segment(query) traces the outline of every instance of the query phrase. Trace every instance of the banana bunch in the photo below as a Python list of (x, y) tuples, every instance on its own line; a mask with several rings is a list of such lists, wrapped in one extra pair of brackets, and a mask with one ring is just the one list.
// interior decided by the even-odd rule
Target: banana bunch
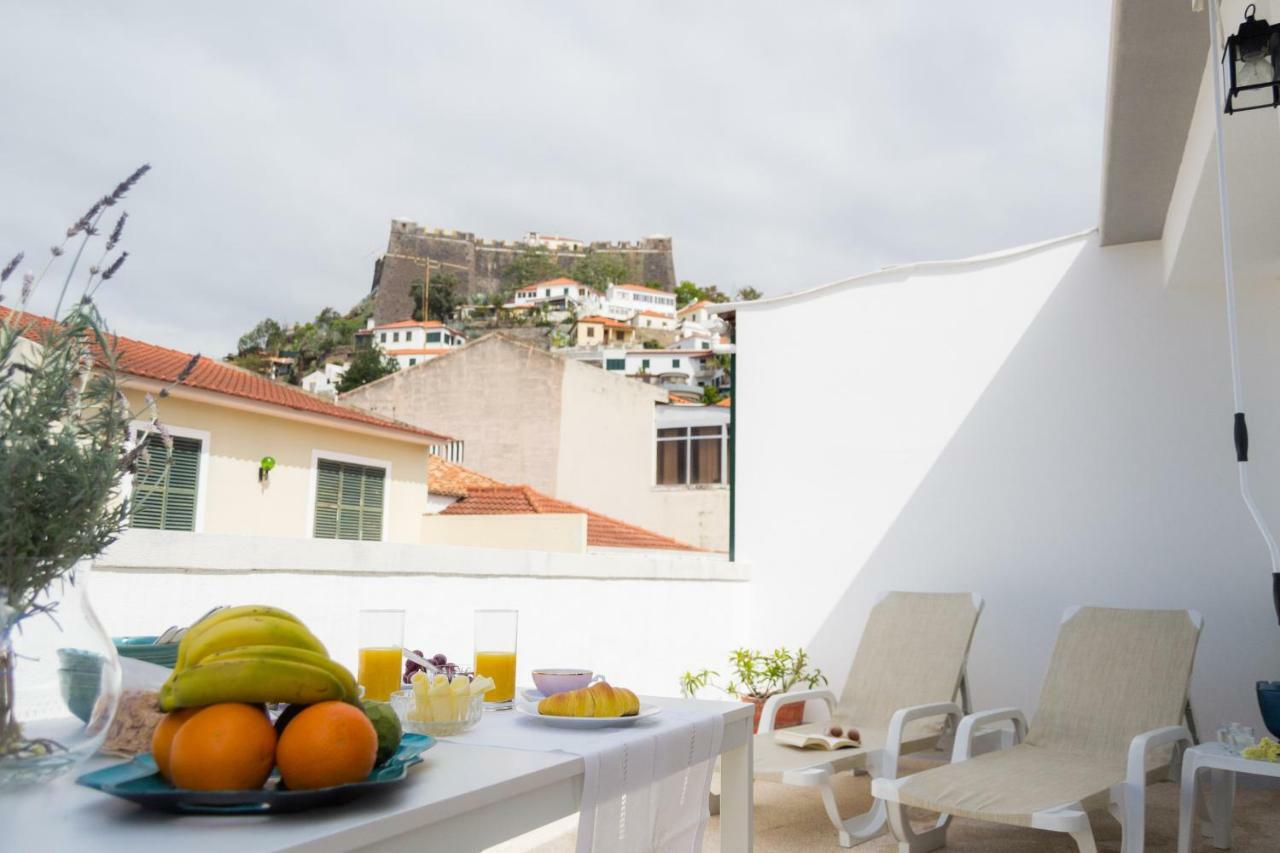
[(180, 642), (174, 672), (161, 688), (159, 702), (162, 711), (226, 702), (307, 704), (329, 700), (339, 700), (356, 703), (358, 695), (355, 679), (345, 667), (330, 659), (324, 646), (296, 617), (285, 611), (268, 606), (252, 605), (217, 610), (190, 628)]

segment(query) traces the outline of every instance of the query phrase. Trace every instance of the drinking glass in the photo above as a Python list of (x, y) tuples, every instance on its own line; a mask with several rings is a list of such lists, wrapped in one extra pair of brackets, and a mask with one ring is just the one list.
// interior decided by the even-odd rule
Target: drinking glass
[(1253, 727), (1235, 723), (1229, 723), (1224, 727), (1218, 730), (1217, 734), (1219, 742), (1232, 752), (1238, 754), (1244, 749), (1254, 745), (1255, 740)]
[(475, 623), (475, 673), (492, 678), (496, 686), (484, 694), (486, 705), (491, 708), (511, 708), (515, 693), (515, 682), (518, 610), (477, 610), (474, 615)]
[(364, 689), (363, 698), (378, 701), (388, 701), (391, 694), (401, 688), (404, 621), (404, 610), (371, 609), (359, 611), (359, 653), (358, 682)]

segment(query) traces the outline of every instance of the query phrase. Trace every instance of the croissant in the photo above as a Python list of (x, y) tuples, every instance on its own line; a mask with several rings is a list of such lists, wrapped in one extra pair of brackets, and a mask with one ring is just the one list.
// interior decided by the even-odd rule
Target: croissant
[(595, 717), (610, 717), (633, 716), (639, 713), (639, 700), (635, 693), (625, 688), (616, 688), (604, 682), (598, 682), (586, 688), (555, 694), (539, 701), (538, 710), (540, 714), (550, 716)]

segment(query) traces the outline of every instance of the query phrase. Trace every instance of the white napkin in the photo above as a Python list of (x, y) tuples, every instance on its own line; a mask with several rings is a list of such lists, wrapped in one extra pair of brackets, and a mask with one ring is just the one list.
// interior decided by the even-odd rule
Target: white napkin
[(539, 751), (561, 751), (582, 756), (585, 767), (577, 843), (577, 853), (697, 853), (708, 818), (708, 802), (711, 777), (721, 746), (724, 724), (721, 712), (689, 706), (663, 709), (662, 713), (625, 727), (602, 729), (567, 729), (551, 727), (514, 712), (487, 712), (474, 730), (444, 740), (482, 746)]

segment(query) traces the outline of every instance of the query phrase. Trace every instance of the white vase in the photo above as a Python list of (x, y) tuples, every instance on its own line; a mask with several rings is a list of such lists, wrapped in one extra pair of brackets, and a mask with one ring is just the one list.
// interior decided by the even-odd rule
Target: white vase
[(87, 597), (90, 563), (86, 559), (44, 591), (36, 605), (50, 609), (45, 612), (34, 612), (15, 622), (12, 617), (0, 623), (0, 789), (44, 781), (69, 771), (92, 755), (104, 741), (120, 698), (121, 670), (114, 646), (95, 615)]

